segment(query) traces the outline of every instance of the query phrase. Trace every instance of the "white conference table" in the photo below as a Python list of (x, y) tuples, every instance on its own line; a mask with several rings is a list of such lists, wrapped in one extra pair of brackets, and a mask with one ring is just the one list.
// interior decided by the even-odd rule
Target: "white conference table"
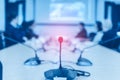
[[(46, 63), (36, 66), (28, 66), (24, 65), (24, 61), (34, 56), (34, 51), (20, 44), (18, 44), (13, 46), (12, 46), (8, 48), (4, 49), (0, 51), (0, 61), (2, 62), (3, 66), (3, 80), (45, 80), (44, 73), (46, 71), (51, 69), (55, 69), (58, 68), (59, 64)], [(106, 48), (99, 45), (97, 46), (96, 46), (86, 50), (85, 51), (83, 55), (83, 57), (88, 59), (94, 64), (91, 66), (78, 66), (75, 64), (64, 62), (63, 61), (63, 66), (67, 65), (71, 66), (75, 69), (90, 72), (91, 74), (91, 76), (87, 77), (79, 77), (75, 79), (78, 80), (120, 80), (120, 53), (114, 51)], [(56, 62), (60, 59), (58, 57), (59, 55), (60, 54), (53, 50), (48, 50), (50, 51), (42, 52), (38, 51), (38, 55), (41, 60), (48, 60)], [(62, 51), (62, 60), (65, 61), (72, 61), (76, 63), (79, 56), (79, 53), (73, 53), (65, 49), (63, 50)], [(82, 44), (81, 46), (83, 46)]]

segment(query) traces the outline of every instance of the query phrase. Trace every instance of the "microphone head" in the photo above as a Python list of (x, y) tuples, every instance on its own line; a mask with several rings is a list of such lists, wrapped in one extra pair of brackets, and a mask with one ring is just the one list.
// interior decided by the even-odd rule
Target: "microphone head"
[(63, 42), (63, 37), (60, 36), (58, 39), (58, 40), (60, 43)]

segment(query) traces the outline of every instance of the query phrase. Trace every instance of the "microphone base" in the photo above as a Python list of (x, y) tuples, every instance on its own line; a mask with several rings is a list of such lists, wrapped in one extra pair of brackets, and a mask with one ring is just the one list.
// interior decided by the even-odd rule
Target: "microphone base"
[(61, 68), (57, 69), (52, 69), (45, 72), (44, 73), (45, 78), (49, 80), (54, 80), (55, 77), (58, 77), (67, 78), (67, 80), (74, 80), (77, 76), (77, 72), (69, 69), (64, 68)]
[(41, 60), (37, 57), (35, 57), (27, 59), (24, 63), (24, 65), (32, 66), (36, 66), (41, 64)]
[(79, 58), (76, 64), (79, 66), (92, 66), (93, 64), (91, 61), (85, 58)]

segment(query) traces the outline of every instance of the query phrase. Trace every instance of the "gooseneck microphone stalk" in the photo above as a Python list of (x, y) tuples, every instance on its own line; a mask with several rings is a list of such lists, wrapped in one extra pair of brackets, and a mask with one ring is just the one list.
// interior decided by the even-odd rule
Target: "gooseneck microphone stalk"
[[(92, 62), (87, 59), (83, 58), (82, 56), (85, 50), (99, 45), (97, 42), (96, 44), (95, 44), (91, 46), (89, 46), (80, 51), (81, 53), (76, 64), (80, 66), (91, 66), (92, 64)], [(104, 44), (113, 40), (120, 38), (118, 35), (117, 37), (115, 37), (111, 39), (101, 42), (100, 43), (100, 44)], [(74, 49), (74, 51), (75, 51), (75, 50)]]
[[(27, 59), (24, 63), (26, 65), (33, 66), (40, 65), (41, 64), (41, 60), (39, 58), (37, 54), (37, 50), (36, 50), (32, 47), (26, 44), (20, 42), (16, 40), (9, 37), (5, 36), (5, 39), (10, 40), (10, 41), (18, 43), (29, 48), (33, 50), (35, 54), (36, 55), (32, 58)], [(42, 49), (42, 48), (41, 47), (41, 49)]]
[(61, 37), (59, 37), (58, 40), (60, 44), (60, 48), (59, 51), (60, 49), (59, 54), (59, 64), (60, 62), (59, 68), (61, 69), (62, 68), (61, 59), (61, 52), (62, 50), (61, 51), (62, 47), (63, 38)]

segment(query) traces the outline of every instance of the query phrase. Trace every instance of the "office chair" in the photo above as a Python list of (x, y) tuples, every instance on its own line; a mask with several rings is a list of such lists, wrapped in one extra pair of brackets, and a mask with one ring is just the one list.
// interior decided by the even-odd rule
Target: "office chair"
[(0, 80), (2, 80), (2, 72), (3, 66), (2, 68), (2, 63), (0, 61)]

